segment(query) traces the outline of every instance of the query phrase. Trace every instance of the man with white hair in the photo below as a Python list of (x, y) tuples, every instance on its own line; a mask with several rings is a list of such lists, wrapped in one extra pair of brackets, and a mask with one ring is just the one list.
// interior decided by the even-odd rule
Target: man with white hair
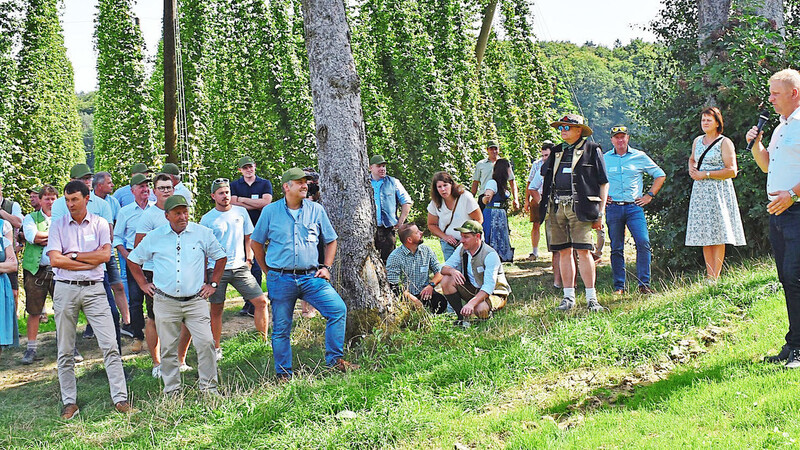
[(767, 206), (770, 219), (769, 237), (772, 245), (779, 278), (783, 286), (789, 322), (789, 330), (785, 337), (786, 342), (779, 354), (764, 359), (768, 362), (785, 364), (787, 368), (800, 368), (800, 236), (797, 232), (800, 227), (800, 205), (797, 200), (800, 189), (800, 74), (797, 70), (786, 69), (773, 74), (769, 81), (769, 100), (780, 117), (780, 124), (774, 129), (768, 148), (761, 144), (761, 136), (756, 126), (747, 132), (746, 138), (748, 142), (755, 140), (751, 152), (760, 169), (767, 174), (766, 192), (770, 201)]

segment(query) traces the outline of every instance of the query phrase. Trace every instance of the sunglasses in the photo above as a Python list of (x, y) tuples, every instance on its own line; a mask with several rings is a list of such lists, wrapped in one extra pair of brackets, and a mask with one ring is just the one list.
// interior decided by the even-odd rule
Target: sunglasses
[(217, 184), (222, 183), (229, 183), (229, 179), (225, 178), (218, 178), (214, 180), (213, 183)]
[(627, 134), (628, 132), (628, 130), (626, 126), (616, 126), (610, 129), (612, 134), (623, 133)]
[(561, 131), (569, 131), (571, 127), (567, 125), (560, 125), (559, 127), (558, 125), (558, 130)]

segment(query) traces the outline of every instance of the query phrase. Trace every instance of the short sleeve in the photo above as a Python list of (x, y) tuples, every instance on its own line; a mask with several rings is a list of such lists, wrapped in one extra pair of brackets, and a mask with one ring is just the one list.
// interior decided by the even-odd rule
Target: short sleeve
[(146, 261), (152, 259), (152, 253), (150, 250), (150, 243), (155, 235), (149, 234), (145, 236), (139, 244), (133, 251), (129, 253), (127, 260), (136, 264), (141, 265)]
[(241, 207), (240, 211), (243, 221), (244, 235), (251, 235), (254, 230), (254, 226), (250, 217), (246, 209), (242, 208)]
[(12, 215), (22, 220), (24, 217), (21, 210), (19, 203), (15, 202), (13, 202), (12, 209)]
[(4, 236), (9, 233), (13, 232), (13, 228), (11, 224), (8, 220), (3, 220), (2, 231), (2, 235)]
[(427, 212), (432, 215), (438, 217), (439, 217), (439, 212), (434, 202), (432, 201), (428, 204), (427, 208)]
[(270, 180), (265, 180), (265, 190), (264, 194), (268, 194), (272, 195), (273, 193), (273, 188), (272, 184)]
[(204, 243), (205, 241), (206, 253), (209, 259), (216, 261), (223, 258), (227, 257), (227, 253), (221, 245), (219, 241), (214, 235), (212, 231), (208, 228), (202, 226), (203, 238)]
[(322, 233), (323, 240), (325, 244), (329, 244), (339, 238), (335, 231), (330, 221), (326, 211), (320, 205), (319, 207), (320, 211), (319, 222)]
[(251, 240), (255, 241), (261, 244), (267, 243), (268, 239), (268, 231), (270, 226), (271, 216), (271, 212), (273, 208), (267, 206), (262, 212), (257, 222), (251, 235)]
[(101, 217), (98, 221), (97, 228), (98, 226), (97, 233), (99, 234), (98, 239), (98, 248), (111, 244), (111, 236), (109, 232), (110, 227), (108, 221)]
[(464, 210), (467, 215), (479, 209), (479, 205), (477, 201), (474, 197), (469, 191), (465, 191), (461, 196), (461, 201), (464, 202)]
[(54, 219), (51, 224), (48, 236), (48, 243), (44, 251), (46, 254), (53, 250), (61, 252), (63, 248), (61, 242), (61, 224), (66, 223), (65, 221), (59, 220)]
[(488, 190), (490, 190), (496, 193), (497, 193), (498, 188), (496, 180), (492, 179), (490, 179), (487, 183), (484, 192)]

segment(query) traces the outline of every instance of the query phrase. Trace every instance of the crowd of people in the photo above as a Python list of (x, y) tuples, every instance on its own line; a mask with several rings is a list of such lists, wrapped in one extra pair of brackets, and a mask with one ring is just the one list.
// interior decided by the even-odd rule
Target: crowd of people
[[(37, 335), (48, 295), (52, 298), (57, 342), (57, 364), (64, 421), (78, 416), (75, 363), (83, 359), (75, 347), (79, 312), (83, 311), (88, 324), (82, 336), (98, 340), (116, 411), (131, 412), (123, 363), (121, 336), (132, 338), (131, 352), (140, 353), (146, 345), (153, 363), (152, 376), (163, 380), (165, 395), (181, 392), (181, 372), (193, 369), (186, 362), (187, 347), (193, 342), (197, 352), (198, 390), (216, 396), (223, 310), (229, 284), (246, 300), (240, 314), (252, 317), (259, 337), (266, 342), (270, 312), (272, 317), (271, 343), (277, 379), (284, 381), (293, 377), (291, 331), (296, 302), (302, 300), (304, 317), (319, 313), (325, 318), (325, 364), (345, 373), (359, 367), (343, 358), (347, 306), (330, 281), (339, 239), (320, 200), (319, 175), (310, 168), (291, 168), (281, 175), (282, 198), (274, 202), (271, 182), (256, 175), (256, 161), (246, 156), (238, 160), (240, 179), (215, 178), (208, 189), (215, 206), (197, 223), (189, 221), (194, 197), (182, 182), (178, 165), (167, 163), (155, 174), (143, 163), (133, 164), (127, 184), (116, 190), (109, 172), (94, 173), (87, 164), (77, 164), (70, 170), (70, 180), (61, 191), (49, 185), (28, 191), (34, 211), (24, 217), (17, 202), (0, 197), (0, 346), (17, 345), (18, 243), (25, 242), (21, 260), (27, 316), (27, 343), (21, 362), (29, 365), (39, 359)], [(401, 300), (436, 314), (454, 312), (457, 326), (466, 328), (504, 307), (511, 291), (502, 263), (514, 260), (506, 210), (520, 205), (511, 162), (499, 156), (499, 145), (492, 141), (486, 144), (487, 157), (476, 164), (469, 191), (445, 171), (432, 176), (426, 228), (440, 241), (443, 261), (424, 242), (420, 227), (407, 221), (414, 203), (400, 180), (387, 174), (387, 161), (381, 154), (370, 157), (369, 170), (376, 211), (374, 243), (385, 265), (388, 282)], [(524, 204), (532, 224), (530, 259), (537, 259), (541, 224), (545, 225), (546, 247), (552, 254), (555, 285), (564, 291), (557, 309), (565, 312), (576, 306), (576, 271), (582, 276), (588, 312), (602, 312), (595, 285), (595, 264), (602, 246), (603, 217), (609, 232), (614, 294), (623, 294), (627, 286), (624, 252), (625, 228), (636, 243), (636, 286), (641, 294), (651, 294), (651, 249), (644, 209), (663, 187), (667, 174), (644, 152), (629, 146), (630, 132), (624, 124), (610, 129), (612, 149), (604, 153), (590, 137), (594, 132), (579, 115), (569, 114), (550, 124), (561, 134), (561, 144), (545, 141), (526, 181)], [(756, 126), (746, 134), (756, 162), (767, 174), (771, 237), (780, 280), (785, 292), (790, 326), (782, 352), (766, 360), (800, 368), (800, 210), (797, 202), (800, 189), (800, 72), (785, 69), (770, 78), (770, 100), (782, 119), (766, 149)], [(726, 244), (746, 244), (732, 179), (738, 174), (733, 142), (723, 135), (724, 122), (719, 108), (706, 108), (700, 114), (701, 135), (694, 139), (688, 161), (693, 187), (688, 211), (686, 246), (701, 246), (710, 283), (720, 276)], [(653, 179), (649, 188), (644, 186), (644, 173)], [(261, 288), (265, 274), (267, 294)]]

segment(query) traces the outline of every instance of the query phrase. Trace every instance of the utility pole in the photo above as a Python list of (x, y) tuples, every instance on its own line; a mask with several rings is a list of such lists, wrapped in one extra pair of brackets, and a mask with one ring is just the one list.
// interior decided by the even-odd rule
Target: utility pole
[(477, 62), (479, 68), (485, 53), (497, 3), (497, 0), (492, 0), (487, 5), (484, 11), (484, 17), (481, 29), (475, 49)]
[(166, 161), (178, 164), (179, 160), (177, 152), (177, 103), (176, 99), (177, 85), (176, 41), (175, 37), (177, 0), (164, 0), (164, 16), (163, 20), (164, 34), (163, 38), (164, 110), (165, 130), (164, 128)]

